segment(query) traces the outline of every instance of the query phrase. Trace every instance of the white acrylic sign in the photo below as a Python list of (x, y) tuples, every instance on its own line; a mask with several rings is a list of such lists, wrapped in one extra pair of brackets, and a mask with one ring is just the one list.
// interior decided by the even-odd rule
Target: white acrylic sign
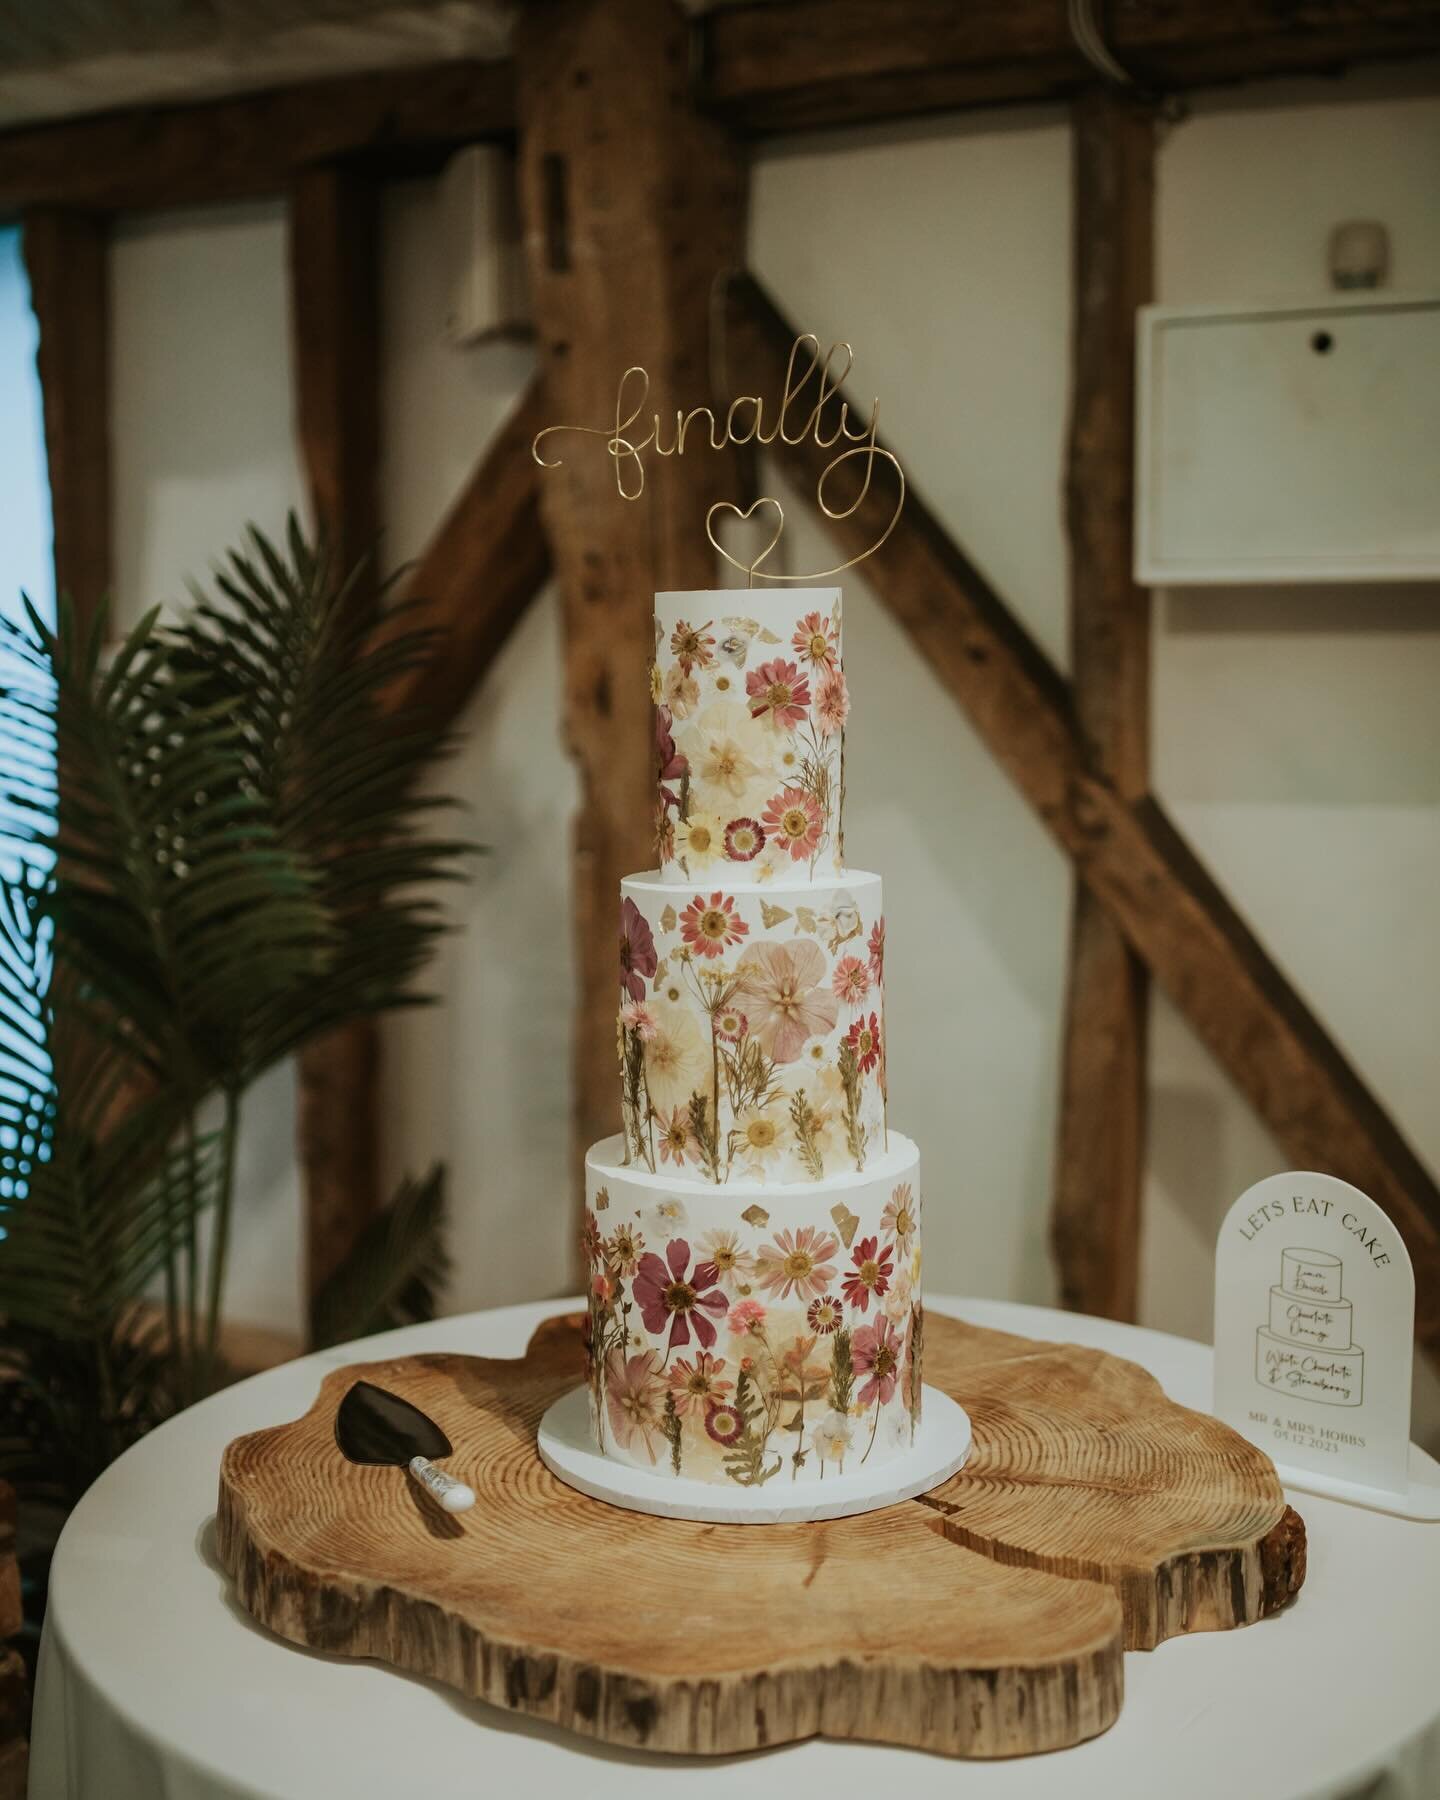
[(1290, 1171), (1260, 1181), (1237, 1200), (1225, 1218), (1217, 1244), (1215, 1320), (1215, 1413), (1271, 1456), (1285, 1484), (1417, 1517), (1440, 1517), (1440, 1470), (1409, 1443), (1415, 1292), (1410, 1257), (1393, 1224), (1371, 1199), (1344, 1181), (1322, 1174)]

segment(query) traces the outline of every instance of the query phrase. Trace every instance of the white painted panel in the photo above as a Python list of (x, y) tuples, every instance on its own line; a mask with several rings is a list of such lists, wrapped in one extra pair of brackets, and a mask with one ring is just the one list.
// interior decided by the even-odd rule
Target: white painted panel
[(1330, 298), (1315, 305), (1244, 309), (1146, 308), (1140, 322), (1137, 574), (1141, 581), (1201, 583), (1277, 580), (1411, 579), (1440, 573), (1440, 513), (1433, 502), (1440, 485), (1440, 297)]

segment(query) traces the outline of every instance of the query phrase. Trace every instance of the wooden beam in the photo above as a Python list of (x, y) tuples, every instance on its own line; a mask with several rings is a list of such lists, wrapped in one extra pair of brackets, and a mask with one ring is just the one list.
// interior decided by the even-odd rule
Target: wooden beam
[[(700, 25), (701, 101), (738, 130), (767, 133), (852, 124), (976, 105), (1054, 100), (1094, 83), (1095, 71), (1074, 46), (1063, 0), (886, 0), (769, 0), (710, 10)], [(1440, 9), (1430, 0), (1128, 0), (1096, 12), (1110, 51), (1136, 80), (1165, 92), (1279, 75), (1333, 74), (1360, 60), (1399, 59), (1440, 51)]]
[(108, 598), (112, 575), (108, 233), (105, 220), (86, 214), (39, 207), (23, 215), (22, 243), (39, 335), (37, 362), (41, 385), (53, 531), (56, 593), (71, 597), (82, 627)]
[[(1151, 797), (1130, 805), (1092, 765), (1064, 680), (912, 488), (898, 527), (865, 568), (868, 578), (1055, 838), (1167, 994), (1252, 1104), (1295, 1166), (1334, 1173), (1367, 1191), (1398, 1225), (1416, 1266), (1418, 1336), (1440, 1348), (1440, 1188), (1382, 1107)], [(794, 330), (748, 277), (730, 287), (730, 361), (747, 391), (779, 396)], [(876, 463), (873, 500), (854, 519), (824, 522), (845, 554), (856, 554), (873, 541), (873, 522), (893, 512), (896, 488), (886, 465)], [(808, 440), (798, 446), (775, 444), (782, 466), (807, 493), (831, 455)]]
[[(1150, 595), (1132, 580), (1135, 314), (1153, 292), (1154, 130), (1151, 114), (1105, 91), (1092, 90), (1077, 101), (1073, 114), (1074, 326), (1066, 511), (1070, 553), (1070, 636), (1073, 703), (1089, 764), (1128, 803), (1143, 799), (1149, 788)], [(1052, 1227), (1062, 1302), (1079, 1311), (1132, 1321), (1137, 1317), (1147, 1094), (1147, 981), (1143, 964), (1105, 907), (1084, 883), (1076, 882), (1073, 900)]]
[[(378, 197), (373, 181), (356, 171), (331, 167), (302, 170), (292, 183), (289, 204), (289, 275), (297, 431), (315, 519), (345, 569), (368, 557), (355, 599), (373, 594), (379, 518), (379, 324)], [(375, 1021), (362, 1019), (338, 1028), (306, 1046), (299, 1055), (299, 1147), (306, 1218), (306, 1285), (311, 1297), (344, 1258), (380, 1202), (379, 1035)]]
[[(618, 378), (633, 363), (648, 369), (654, 407), (701, 404), (709, 395), (711, 295), (716, 274), (740, 260), (746, 187), (742, 163), (719, 127), (694, 115), (688, 97), (690, 39), (685, 19), (671, 0), (554, 0), (522, 11), (516, 41), (522, 206), (548, 421), (602, 426), (614, 416)], [(651, 470), (642, 500), (628, 505), (617, 494), (614, 462), (596, 440), (575, 439), (563, 447), (563, 466), (543, 472), (540, 496), (566, 617), (565, 729), (582, 784), (573, 869), (581, 1002), (576, 1011), (576, 1170), (584, 1145), (614, 1133), (618, 1115), (614, 1042), (617, 983), (615, 953), (620, 879), (653, 863), (653, 720), (645, 670), (653, 658), (652, 597), (657, 589), (713, 587), (716, 563), (703, 532), (706, 510), (734, 477), (719, 456), (679, 457)]]
[(404, 625), (419, 624), (438, 633), (434, 656), (386, 698), (392, 712), (417, 709), (432, 721), (450, 721), (459, 714), (551, 571), (549, 548), (541, 520), (539, 492), (541, 473), (530, 452), (534, 435), (548, 422), (540, 379), (535, 378), (489, 445), (406, 585), (406, 598), (419, 603), (415, 615), (402, 615)]
[(295, 172), (312, 165), (350, 159), (389, 173), (435, 166), (448, 151), (468, 141), (508, 135), (513, 128), (513, 91), (508, 63), (458, 61), (308, 83), (186, 106), (154, 106), (0, 132), (0, 210), (56, 204), (105, 211), (161, 208), (283, 194)]

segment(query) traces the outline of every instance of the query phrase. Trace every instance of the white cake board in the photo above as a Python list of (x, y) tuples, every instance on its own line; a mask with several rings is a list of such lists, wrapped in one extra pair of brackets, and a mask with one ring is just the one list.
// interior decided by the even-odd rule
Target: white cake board
[(659, 1516), (709, 1522), (758, 1524), (828, 1520), (872, 1511), (920, 1495), (941, 1483), (962, 1468), (971, 1447), (971, 1423), (964, 1409), (946, 1394), (926, 1385), (920, 1423), (912, 1447), (871, 1467), (860, 1464), (817, 1480), (792, 1483), (785, 1468), (763, 1486), (746, 1489), (674, 1476), (665, 1462), (649, 1470), (602, 1455), (591, 1432), (588, 1389), (581, 1385), (549, 1407), (539, 1426), (538, 1447), (542, 1461), (559, 1479), (586, 1495), (628, 1510)]
[(1276, 1458), (1276, 1470), (1284, 1486), (1412, 1520), (1440, 1522), (1440, 1464), (1413, 1442), (1410, 1449), (1408, 1486), (1401, 1492), (1393, 1492), (1326, 1475), (1322, 1472), (1294, 1467)]

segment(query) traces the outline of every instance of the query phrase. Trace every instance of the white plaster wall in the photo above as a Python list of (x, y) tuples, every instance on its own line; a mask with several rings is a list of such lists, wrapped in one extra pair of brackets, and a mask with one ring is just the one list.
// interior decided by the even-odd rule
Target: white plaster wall
[[(1433, 1107), (1440, 989), (1440, 708), (1440, 593), (1303, 589), (1171, 594), (1156, 599), (1154, 772), (1161, 798), (1432, 1165), (1440, 1164), (1440, 1118)], [(1061, 113), (986, 114), (760, 147), (755, 163), (751, 261), (796, 323), (855, 342), (858, 386), (883, 395), (883, 427), (905, 451), (911, 478), (1056, 660), (1065, 660), (1065, 561), (1060, 505), (1070, 314), (1068, 133)], [(892, 927), (892, 1087), (897, 1121), (921, 1140), (928, 1163), (929, 1279), (936, 1288), (1046, 1299), (1054, 1292), (1045, 1245), (1070, 876), (1061, 858), (864, 582), (850, 577), (847, 628), (856, 704), (849, 770), (852, 854), (885, 874)], [(444, 1007), (388, 1031), (387, 1175), (443, 1155), (453, 1168), (457, 1307), (559, 1288), (566, 1271), (569, 950), (564, 856), (575, 787), (558, 741), (559, 616), (549, 597), (514, 638), (465, 720), (472, 738), (445, 780), (471, 802), (466, 827), (491, 849), (457, 907), (463, 928), (436, 971)], [(117, 247), (117, 474), (121, 601), (170, 592), (250, 515), (274, 523), (298, 488), (288, 433), (282, 234), (276, 213), (248, 209), (127, 229)], [(1292, 89), (1265, 110), (1243, 95), (1205, 103), (1169, 136), (1160, 159), (1159, 297), (1184, 303), (1321, 291), (1328, 225), (1360, 213), (1391, 222), (1397, 283), (1440, 287), (1440, 103), (1371, 81)], [(439, 222), (431, 187), (407, 183), (386, 202), (386, 555), (393, 563), (417, 552), (530, 366), (522, 348), (449, 351), (440, 342)], [(1213, 1230), (1230, 1198), (1284, 1159), (1162, 999), (1155, 1002), (1144, 1318), (1199, 1337), (1207, 1334)], [(234, 1310), (268, 1318), (296, 1310), (280, 1214), (295, 1201), (290, 1167), (268, 1169), (241, 1238), (269, 1229), (271, 1250), (240, 1255)], [(791, 551), (797, 562), (817, 541), (801, 523)]]
[[(184, 606), (191, 577), (205, 584), (213, 567), (251, 521), (270, 536), (282, 531), (288, 509), (301, 504), (302, 486), (291, 429), (291, 375), (286, 311), (284, 215), (279, 203), (154, 214), (118, 223), (111, 251), (115, 587), (112, 617), (117, 631), (130, 626), (152, 605)], [(236, 1315), (278, 1329), (294, 1328), (300, 1317), (301, 1251), (299, 1180), (293, 1149), (294, 1071), (287, 1063), (257, 1083), (247, 1104), (238, 1156), (236, 1215), (228, 1287)]]

